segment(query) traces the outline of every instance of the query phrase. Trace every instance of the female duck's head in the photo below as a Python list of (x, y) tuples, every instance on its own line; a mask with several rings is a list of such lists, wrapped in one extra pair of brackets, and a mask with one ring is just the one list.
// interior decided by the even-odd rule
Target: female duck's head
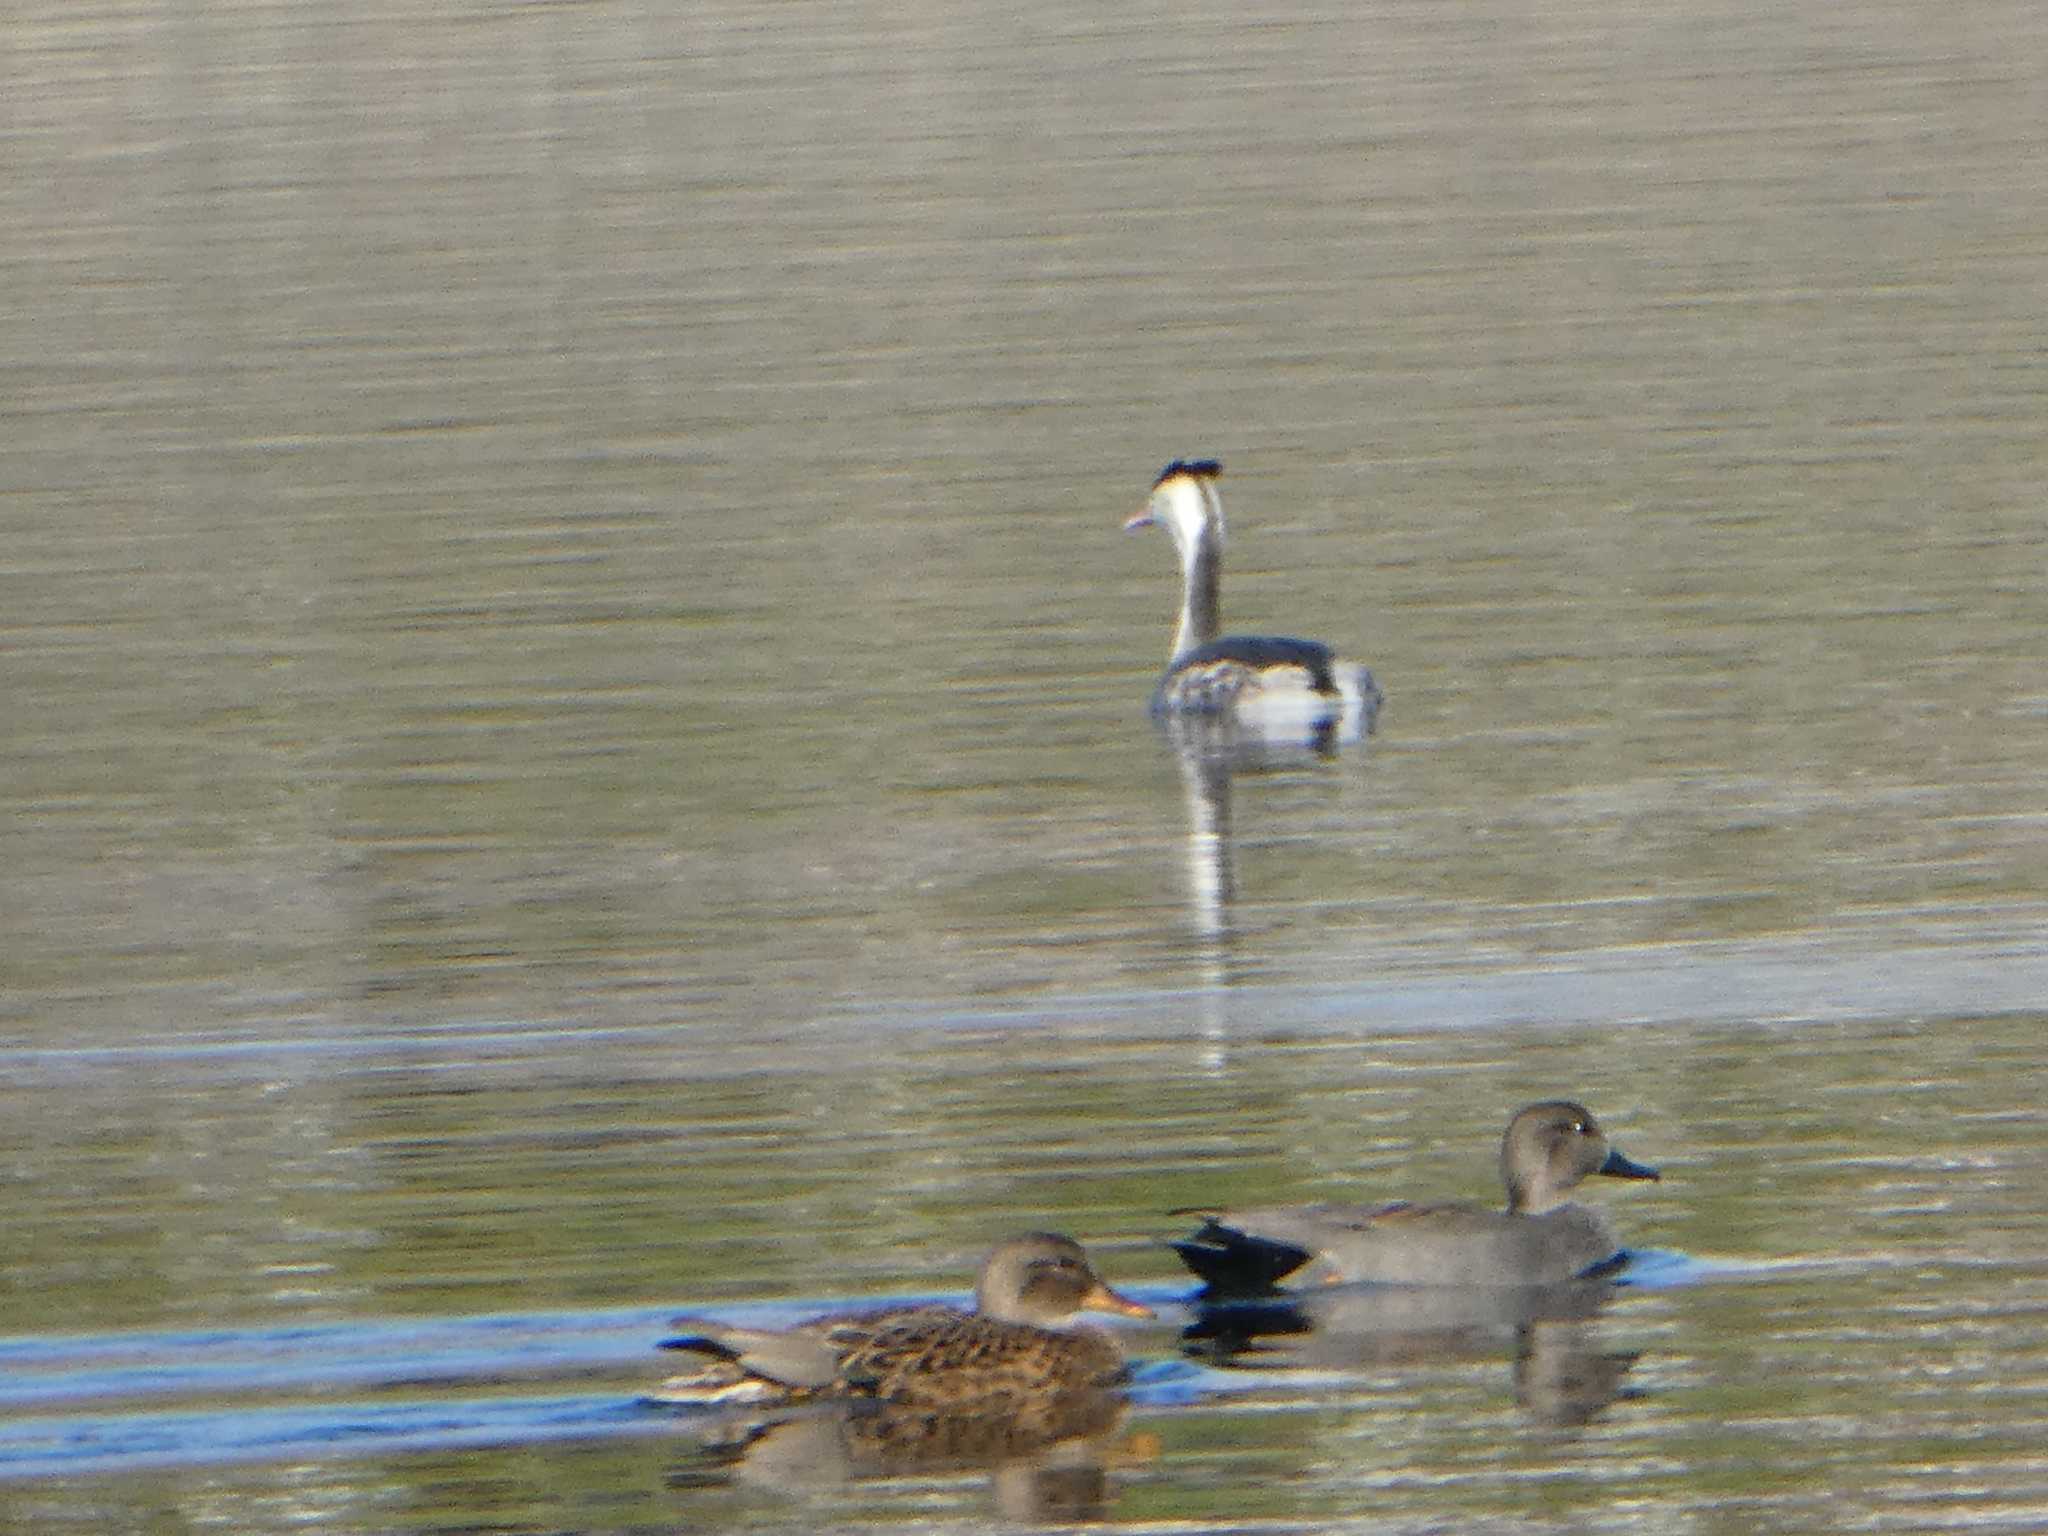
[(1032, 1232), (999, 1243), (985, 1259), (976, 1287), (976, 1311), (985, 1317), (1055, 1329), (1071, 1322), (1079, 1311), (1090, 1310), (1136, 1317), (1151, 1317), (1150, 1309), (1112, 1290), (1092, 1268), (1081, 1245), (1061, 1234)]

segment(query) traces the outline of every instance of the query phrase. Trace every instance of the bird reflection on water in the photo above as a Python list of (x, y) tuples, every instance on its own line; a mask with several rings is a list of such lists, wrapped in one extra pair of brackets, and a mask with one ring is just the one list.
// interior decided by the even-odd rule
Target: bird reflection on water
[(1510, 1359), (1515, 1399), (1533, 1421), (1552, 1426), (1582, 1425), (1625, 1395), (1624, 1382), (1640, 1353), (1603, 1349), (1597, 1319), (1623, 1286), (1599, 1276), (1551, 1286), (1493, 1287), (1334, 1285), (1258, 1301), (1197, 1299), (1195, 1317), (1182, 1334), (1183, 1352), (1219, 1369), (1348, 1369), (1426, 1366), (1441, 1363)]
[(995, 1507), (1006, 1520), (1035, 1523), (1101, 1519), (1114, 1497), (1113, 1468), (1149, 1461), (1158, 1450), (1153, 1436), (1121, 1433), (1128, 1405), (1116, 1392), (1095, 1391), (1065, 1395), (1017, 1413), (960, 1415), (875, 1402), (822, 1402), (768, 1415), (706, 1414), (699, 1451), (672, 1471), (668, 1481), (673, 1488), (741, 1487), (798, 1498), (857, 1483), (902, 1478), (987, 1473)]
[[(1207, 1044), (1203, 1061), (1212, 1069), (1221, 1066), (1229, 1047), (1223, 996), (1240, 979), (1235, 912), (1239, 888), (1234, 796), (1236, 778), (1330, 772), (1346, 742), (1334, 721), (1323, 721), (1299, 735), (1278, 736), (1226, 714), (1170, 714), (1156, 717), (1160, 737), (1173, 752), (1182, 782), (1188, 829), (1184, 857), (1188, 917), (1199, 981), (1193, 1000)], [(1377, 706), (1363, 716), (1361, 737), (1349, 739), (1353, 755), (1362, 754), (1377, 717)]]

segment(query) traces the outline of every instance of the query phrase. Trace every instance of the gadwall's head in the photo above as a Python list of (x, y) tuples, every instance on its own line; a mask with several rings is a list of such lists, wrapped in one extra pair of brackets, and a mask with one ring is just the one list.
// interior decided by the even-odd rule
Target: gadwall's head
[(1570, 1101), (1551, 1101), (1529, 1105), (1515, 1114), (1504, 1135), (1501, 1150), (1501, 1170), (1512, 1214), (1537, 1215), (1567, 1203), (1574, 1188), (1586, 1177), (1598, 1175), (1631, 1179), (1658, 1180), (1658, 1170), (1633, 1162), (1612, 1146), (1588, 1109)]
[(1081, 1245), (1064, 1235), (1036, 1232), (1009, 1238), (992, 1249), (983, 1264), (975, 1292), (978, 1313), (1002, 1321), (1027, 1323), (1042, 1327), (1058, 1327), (1070, 1322), (1078, 1311), (1091, 1310), (1136, 1317), (1152, 1317), (1152, 1310), (1115, 1292), (1094, 1272)]

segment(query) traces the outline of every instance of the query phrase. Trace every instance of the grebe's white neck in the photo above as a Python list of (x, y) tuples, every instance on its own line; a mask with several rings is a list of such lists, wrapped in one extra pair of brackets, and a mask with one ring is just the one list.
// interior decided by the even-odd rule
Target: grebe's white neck
[(1217, 637), (1221, 628), (1219, 586), (1224, 533), (1223, 511), (1213, 469), (1203, 472), (1169, 472), (1155, 487), (1146, 508), (1127, 523), (1126, 528), (1162, 523), (1172, 536), (1183, 568), (1183, 600), (1169, 667), (1201, 645)]

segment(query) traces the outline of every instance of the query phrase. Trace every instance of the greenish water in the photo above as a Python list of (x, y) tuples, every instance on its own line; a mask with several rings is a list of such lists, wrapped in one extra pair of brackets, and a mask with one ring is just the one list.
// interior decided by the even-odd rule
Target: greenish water
[[(25, 1525), (148, 1525), (218, 1495), (247, 1523), (309, 1481), (327, 1489), (335, 1528), (614, 1528), (661, 1521), (772, 1528), (793, 1520), (978, 1519), (991, 1507), (985, 1473), (838, 1487), (671, 1486), (698, 1462), (689, 1426), (633, 1416), (668, 1303), (743, 1308), (962, 1287), (990, 1235), (1046, 1221), (1089, 1234), (1105, 1269), (1161, 1306), (1163, 1320), (1125, 1335), (1141, 1367), (1136, 1403), (1106, 1462), (1107, 1518), (1342, 1523), (1368, 1503), (1384, 1517), (1609, 1524), (1711, 1518), (1793, 1530), (1841, 1521), (1943, 1526), (1996, 1501), (2020, 1529), (2039, 1499), (2040, 1146), (2031, 1083), (2041, 1019), (2022, 1016), (1901, 1022), (1432, 1028), (1374, 1034), (1284, 1025), (1206, 1065), (1184, 1035), (1038, 1026), (909, 1029), (863, 1046), (829, 1036), (769, 1074), (702, 1069), (672, 1045), (606, 1040), (609, 1075), (574, 1064), (572, 1043), (455, 1053), (409, 1071), (371, 1061), (326, 1072), (356, 1175), (319, 1183), (279, 1147), (279, 1126), (309, 1118), (312, 1081), (177, 1086), (160, 1131), (134, 1135), (118, 1166), (155, 1169), (167, 1187), (60, 1218), (56, 1191), (42, 1194), (49, 1228), (24, 1230), (51, 1294), (15, 1287), (16, 1313), (50, 1330), (45, 1356), (7, 1370), (52, 1392), (11, 1406), (0, 1461), (30, 1452), (32, 1429), (126, 1445), (137, 1415), (213, 1413), (160, 1428), (162, 1469), (0, 1484), (0, 1499)], [(1318, 1198), (1350, 1191), (1483, 1196), (1493, 1176), (1494, 1106), (1567, 1083), (1600, 1106), (1624, 1146), (1663, 1167), (1663, 1183), (1598, 1191), (1631, 1245), (1693, 1258), (1703, 1272), (1626, 1291), (1588, 1326), (1588, 1350), (1632, 1358), (1614, 1396), (1585, 1423), (1552, 1421), (1523, 1391), (1505, 1339), (1416, 1349), (1315, 1372), (1176, 1377), (1183, 1280), (1157, 1239), (1181, 1229), (1167, 1206), (1244, 1197)], [(186, 1127), (238, 1122), (264, 1180), (174, 1149)], [(244, 1333), (218, 1339), (137, 1335), (136, 1324), (193, 1329), (231, 1322)], [(85, 1177), (81, 1140), (47, 1134), (48, 1161)], [(479, 1443), (457, 1454), (436, 1441), (472, 1424)], [(253, 1463), (221, 1450), (234, 1433), (259, 1441)], [(165, 1377), (170, 1366), (211, 1366), (212, 1378)], [(310, 1421), (270, 1422), (266, 1401)]]
[[(1570, 1092), (1667, 1179), (1599, 1195), (1630, 1242), (1701, 1266), (1622, 1296), (1589, 1326), (1591, 1354), (1636, 1357), (1590, 1424), (1546, 1422), (1509, 1347), (1267, 1378), (1178, 1365), (1178, 1312), (1132, 1334), (1138, 1398), (1080, 1502), (1099, 1519), (1199, 1528), (2033, 1531), (2048, 1521), (2039, 1069), (2044, 982), (2042, 584), (2048, 203), (2036, 154), (2048, 29), (2034, 7), (1687, 5), (1087, 8), (487, 6), (433, 15), (152, 2), (116, 11), (33, 5), (9, 22), (0, 198), (0, 1162), (11, 1178), (0, 1278), (0, 1451), (154, 1440), (161, 1458), (0, 1479), (7, 1529), (616, 1529), (1053, 1519), (983, 1476), (911, 1477), (802, 1494), (691, 1478), (687, 1433), (628, 1413), (665, 1311), (959, 1291), (993, 1235), (1057, 1224), (1156, 1300), (1180, 1295), (1168, 1209), (1241, 1196), (1487, 1195), (1498, 1127), (1522, 1099)], [(1164, 459), (1225, 458), (1233, 623), (1324, 638), (1375, 668), (1389, 701), (1368, 747), (1227, 776), (1184, 763), (1142, 715), (1173, 617), (1166, 541), (1118, 533)], [(235, 1453), (269, 1411), (306, 1433)], [(456, 1329), (405, 1367), (410, 1324)]]

